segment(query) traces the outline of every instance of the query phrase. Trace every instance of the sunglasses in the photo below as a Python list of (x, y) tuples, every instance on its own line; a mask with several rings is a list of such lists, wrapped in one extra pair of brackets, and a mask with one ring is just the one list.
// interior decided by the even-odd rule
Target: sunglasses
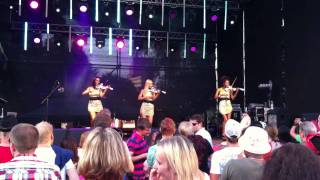
[(195, 126), (199, 123), (192, 123), (193, 126)]

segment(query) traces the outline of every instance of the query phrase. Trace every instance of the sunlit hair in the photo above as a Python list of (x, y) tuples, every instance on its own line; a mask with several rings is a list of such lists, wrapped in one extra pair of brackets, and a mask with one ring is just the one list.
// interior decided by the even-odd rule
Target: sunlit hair
[(169, 166), (169, 168), (175, 173), (174, 175), (176, 176), (176, 180), (196, 180), (201, 178), (196, 176), (199, 170), (198, 167), (198, 160), (197, 155), (195, 149), (193, 145), (186, 137), (180, 136), (174, 136), (174, 137), (159, 142), (157, 148), (161, 154), (161, 151), (168, 162)]
[(174, 121), (172, 121), (174, 120), (168, 117), (167, 117), (163, 119), (160, 124), (160, 130), (162, 135), (171, 136), (176, 132), (176, 126)]
[(125, 173), (129, 172), (129, 153), (127, 149), (118, 132), (110, 128), (104, 128), (98, 127), (90, 132), (84, 143), (84, 147), (83, 157), (79, 160), (78, 168), (79, 174), (83, 176), (87, 180), (93, 179), (98, 180), (110, 179), (117, 180), (122, 180), (125, 174)]
[(180, 123), (178, 127), (178, 131), (180, 135), (187, 136), (193, 135), (194, 133), (192, 129), (192, 123), (188, 121), (184, 121), (180, 122)]
[(145, 82), (144, 88), (149, 88), (149, 85), (153, 83), (154, 82), (150, 79), (147, 79)]
[(36, 127), (39, 133), (39, 144), (45, 144), (50, 142), (51, 140), (51, 138), (53, 134), (53, 126), (49, 123), (45, 121), (43, 121), (39, 123), (34, 127)]

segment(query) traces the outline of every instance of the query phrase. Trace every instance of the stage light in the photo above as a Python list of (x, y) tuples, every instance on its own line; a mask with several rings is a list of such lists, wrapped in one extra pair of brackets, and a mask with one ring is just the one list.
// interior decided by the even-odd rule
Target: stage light
[(172, 52), (174, 52), (174, 49), (172, 48), (169, 50)]
[(235, 21), (234, 20), (230, 20), (230, 24), (233, 25), (235, 24)]
[(59, 13), (61, 12), (60, 8), (56, 8), (56, 12)]
[(62, 43), (58, 42), (55, 44), (59, 47), (62, 45), (60, 44)]
[(85, 42), (84, 39), (80, 38), (77, 40), (77, 45), (81, 47), (84, 46)]
[(146, 10), (146, 13), (149, 19), (153, 19), (154, 17), (155, 12), (152, 6), (148, 6)]
[(79, 6), (81, 7), (79, 8), (82, 13), (88, 12), (87, 11), (87, 6), (83, 4), (84, 5)]
[(98, 22), (99, 20), (99, 0), (96, 0), (95, 3), (95, 21)]
[(218, 20), (218, 16), (216, 15), (212, 15), (211, 17), (211, 21), (214, 22), (216, 22)]
[(125, 44), (125, 43), (123, 39), (118, 39), (116, 42), (116, 46), (119, 50), (120, 49), (124, 48)]
[(92, 54), (93, 52), (93, 28), (94, 27), (90, 26), (90, 30), (89, 45), (89, 53)]
[(105, 16), (109, 16), (109, 12), (105, 12)]
[(97, 36), (95, 37), (96, 41), (96, 47), (100, 49), (104, 47), (105, 45), (105, 36)]
[(133, 6), (129, 5), (125, 8), (126, 15), (130, 16), (134, 14), (134, 10)]
[(129, 29), (129, 56), (132, 56), (132, 34), (133, 36), (132, 32), (133, 33), (132, 29)]
[(10, 4), (9, 9), (12, 10), (13, 8), (12, 4), (11, 6)]
[(135, 48), (137, 51), (141, 49), (140, 48), (139, 46), (135, 46), (137, 47)]
[(112, 29), (110, 26), (109, 30), (108, 43), (108, 54), (111, 55), (112, 55)]
[(149, 14), (148, 17), (149, 19), (153, 19), (154, 15), (153, 17), (153, 14)]
[(194, 53), (197, 51), (197, 47), (195, 46), (191, 46), (190, 51)]
[(35, 37), (33, 40), (33, 41), (35, 44), (39, 44), (41, 40), (40, 39), (39, 37)]
[(29, 2), (31, 3), (29, 4), (32, 9), (37, 9), (39, 7), (39, 3), (38, 2), (33, 0), (34, 1)]

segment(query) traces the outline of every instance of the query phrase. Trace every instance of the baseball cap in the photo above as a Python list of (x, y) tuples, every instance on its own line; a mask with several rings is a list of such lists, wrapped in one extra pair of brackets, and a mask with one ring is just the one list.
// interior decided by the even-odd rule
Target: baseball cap
[(229, 138), (236, 138), (234, 137), (239, 138), (241, 135), (242, 129), (240, 123), (233, 119), (230, 119), (226, 122), (225, 127), (225, 135)]

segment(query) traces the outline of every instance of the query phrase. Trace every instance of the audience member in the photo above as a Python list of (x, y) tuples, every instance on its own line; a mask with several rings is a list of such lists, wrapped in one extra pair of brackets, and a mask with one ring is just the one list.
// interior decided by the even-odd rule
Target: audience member
[(267, 131), (269, 138), (269, 142), (272, 148), (272, 152), (273, 151), (278, 148), (281, 147), (281, 144), (278, 137), (278, 128), (276, 127), (268, 126), (264, 129)]
[(179, 134), (186, 137), (192, 135), (194, 135), (192, 123), (189, 121), (183, 121), (181, 122), (180, 123), (178, 129)]
[(80, 137), (80, 139), (78, 151), (78, 155), (79, 159), (81, 159), (83, 155), (83, 147), (84, 141), (85, 141), (87, 137), (90, 132), (91, 131), (85, 131), (87, 132), (83, 132)]
[(136, 124), (136, 129), (131, 136), (127, 141), (127, 143), (131, 156), (134, 166), (134, 171), (132, 177), (135, 180), (145, 180), (144, 163), (145, 159), (146, 161), (148, 149), (148, 144), (144, 137), (148, 136), (150, 134), (151, 126), (150, 122), (146, 119), (142, 118), (138, 120)]
[(21, 123), (13, 127), (10, 133), (10, 147), (14, 158), (10, 161), (6, 163), (0, 164), (0, 179), (38, 179), (59, 180), (61, 179), (60, 172), (58, 167), (52, 163), (44, 162), (37, 158), (34, 154), (36, 149), (38, 145), (39, 137), (39, 133), (33, 125)]
[(13, 157), (10, 148), (9, 137), (9, 133), (13, 126), (14, 126), (18, 123), (16, 118), (13, 116), (8, 116), (0, 120), (0, 158), (0, 163), (4, 163), (10, 161)]
[[(173, 120), (173, 119), (167, 117), (163, 119), (160, 124), (160, 132), (162, 137), (160, 141), (170, 138), (175, 134), (176, 130), (176, 126), (174, 121)], [(155, 155), (157, 148), (157, 144), (154, 144), (156, 145), (151, 146), (148, 151), (147, 158), (147, 162), (148, 168), (152, 168), (155, 161)]]
[(83, 148), (84, 151), (83, 156), (79, 161), (78, 167), (79, 173), (82, 176), (87, 180), (105, 180), (109, 179), (116, 180), (122, 180), (126, 173), (130, 172), (133, 166), (130, 157), (129, 152), (127, 148), (123, 142), (121, 137), (119, 133), (113, 129), (109, 128), (104, 128), (98, 127), (90, 132), (84, 143)]
[(36, 125), (36, 127), (39, 133), (39, 143), (38, 147), (35, 152), (36, 156), (43, 161), (53, 164), (55, 164), (60, 167), (61, 176), (62, 180), (67, 179), (66, 176), (67, 174), (69, 178), (70, 179), (74, 180), (79, 179), (76, 168), (72, 160), (73, 155), (71, 151), (62, 148), (58, 146), (52, 145), (54, 141), (53, 128), (53, 126), (49, 123), (45, 121), (42, 121)]
[(267, 132), (263, 129), (258, 127), (251, 126), (246, 129), (244, 135), (239, 138), (239, 146), (244, 150), (244, 154), (246, 158), (240, 159), (234, 159), (229, 161), (225, 166), (223, 172), (221, 176), (221, 180), (258, 180), (262, 178), (263, 168), (265, 162), (263, 158), (263, 155), (271, 151), (271, 147), (268, 141), (268, 136)]
[(112, 121), (111, 114), (109, 110), (107, 109), (102, 110), (101, 112), (97, 113), (96, 117), (94, 119), (94, 127), (102, 127), (104, 128), (111, 127)]
[(241, 135), (242, 129), (242, 127), (240, 123), (232, 119), (230, 119), (226, 122), (225, 127), (225, 132), (224, 130), (227, 140), (227, 146), (221, 150), (217, 151), (212, 155), (211, 164), (210, 174), (211, 180), (218, 180), (223, 172), (225, 165), (232, 159), (237, 159), (242, 152), (243, 150), (238, 144), (238, 139)]
[(209, 180), (209, 176), (198, 168), (198, 161), (196, 153), (193, 144), (186, 138), (182, 136), (174, 136), (174, 137), (164, 140), (158, 143), (158, 146), (156, 154), (156, 161), (152, 170), (151, 169), (150, 178), (152, 180), (161, 180), (159, 179), (168, 180)]
[[(308, 137), (317, 134), (317, 130), (314, 124), (310, 121), (306, 121), (302, 122), (298, 120), (295, 120), (295, 123), (290, 130), (290, 134), (294, 139), (300, 143), (305, 144), (307, 140)], [(299, 126), (299, 134), (297, 134), (295, 133), (295, 129), (298, 124)]]
[(72, 137), (69, 136), (69, 135), (65, 137), (62, 141), (60, 145), (63, 148), (69, 150), (73, 153), (72, 161), (76, 167), (79, 160), (78, 152), (78, 148), (77, 141)]
[(270, 159), (266, 162), (263, 175), (262, 180), (318, 180), (320, 176), (320, 160), (318, 156), (317, 156), (307, 148), (299, 144), (295, 144), (289, 143), (274, 151)]
[(188, 136), (188, 138), (193, 144), (196, 151), (197, 157), (198, 157), (199, 167), (200, 170), (206, 173), (209, 173), (209, 157), (211, 157), (213, 150), (211, 146), (208, 141), (199, 135), (190, 135), (192, 136)]
[(194, 131), (195, 135), (199, 135), (201, 136), (209, 142), (212, 148), (212, 139), (210, 134), (204, 127), (204, 121), (202, 115), (198, 114), (193, 115), (190, 119), (191, 124), (192, 122), (193, 128), (193, 133)]

